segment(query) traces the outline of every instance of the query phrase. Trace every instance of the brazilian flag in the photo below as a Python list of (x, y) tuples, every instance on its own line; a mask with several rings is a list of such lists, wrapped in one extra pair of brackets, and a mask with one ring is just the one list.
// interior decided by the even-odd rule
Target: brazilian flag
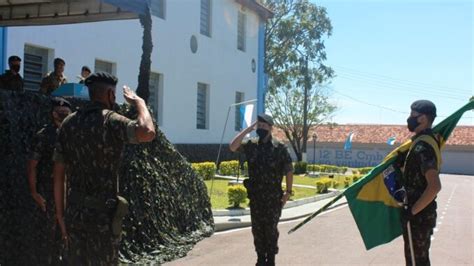
[[(404, 153), (408, 152), (412, 144), (411, 139), (403, 144), (386, 156), (382, 163), (373, 168), (370, 172), (348, 188), (340, 195), (292, 229), (289, 233), (293, 232), (333, 204), (340, 198), (345, 196), (352, 214), (355, 220), (367, 250), (382, 244), (388, 243), (402, 234), (402, 228), (400, 222), (400, 200), (395, 193), (394, 183), (393, 179), (396, 174), (396, 170), (392, 165), (396, 160), (399, 153)], [(439, 141), (441, 149), (442, 148), (463, 114), (467, 111), (474, 109), (474, 99), (471, 99), (469, 103), (464, 106), (434, 127), (433, 132)], [(431, 137), (425, 140), (431, 145), (435, 145), (434, 141)], [(438, 153), (438, 162), (440, 162), (440, 154)]]

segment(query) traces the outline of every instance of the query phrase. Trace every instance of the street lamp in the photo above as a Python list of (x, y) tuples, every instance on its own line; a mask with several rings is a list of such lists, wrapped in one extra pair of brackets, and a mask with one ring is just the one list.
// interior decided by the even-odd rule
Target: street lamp
[(317, 134), (314, 132), (312, 136), (313, 140), (313, 164), (315, 164), (315, 154), (316, 146)]

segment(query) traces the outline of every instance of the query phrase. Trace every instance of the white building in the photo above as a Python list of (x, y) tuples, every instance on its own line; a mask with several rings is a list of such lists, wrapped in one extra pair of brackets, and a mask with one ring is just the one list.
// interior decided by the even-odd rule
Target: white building
[[(152, 25), (153, 45), (149, 103), (155, 112), (160, 127), (172, 143), (219, 143), (226, 118), (228, 108), (231, 104), (245, 100), (258, 99), (258, 111), (263, 112), (264, 86), (263, 59), (265, 21), (272, 13), (254, 0), (152, 0), (153, 26)], [(119, 79), (119, 88), (125, 84), (133, 88), (137, 88), (138, 72), (142, 51), (141, 47), (143, 32), (139, 20), (128, 20), (45, 26), (11, 27), (2, 29), (0, 33), (0, 43), (3, 51), (2, 68), (9, 55), (17, 55), (23, 58), (22, 67), (27, 89), (37, 90), (42, 76), (53, 69), (53, 58), (62, 57), (66, 62), (65, 74), (70, 82), (78, 82), (77, 78), (83, 65), (89, 66), (94, 72), (106, 71), (116, 75)], [(229, 142), (239, 129), (239, 115), (232, 108), (224, 140)], [(117, 94), (118, 102), (123, 102), (123, 96), (120, 88)]]

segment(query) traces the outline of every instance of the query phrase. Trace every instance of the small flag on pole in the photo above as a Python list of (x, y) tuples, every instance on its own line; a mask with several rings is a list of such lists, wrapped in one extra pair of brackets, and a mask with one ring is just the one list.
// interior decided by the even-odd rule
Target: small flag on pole
[(396, 138), (395, 137), (391, 137), (387, 140), (387, 144), (391, 146), (393, 146), (395, 144), (396, 140)]
[(344, 150), (351, 150), (352, 148), (352, 141), (354, 134), (352, 131), (347, 138), (344, 145)]
[(254, 104), (248, 104), (246, 105), (241, 105), (240, 108), (240, 116), (242, 120), (242, 129), (244, 129), (248, 127), (252, 124), (252, 119)]

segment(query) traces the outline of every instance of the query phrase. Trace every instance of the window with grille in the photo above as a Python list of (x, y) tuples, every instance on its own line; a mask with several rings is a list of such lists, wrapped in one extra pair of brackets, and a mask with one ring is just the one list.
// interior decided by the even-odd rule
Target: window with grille
[(243, 14), (245, 13), (239, 11), (238, 14), (238, 20), (237, 27), (238, 25), (237, 34), (237, 48), (242, 51), (245, 51), (246, 47), (246, 14)]
[(149, 90), (150, 94), (148, 99), (148, 103), (151, 108), (153, 111), (154, 116), (158, 124), (158, 125), (162, 125), (162, 117), (163, 89), (163, 75), (155, 72), (151, 72), (150, 75)]
[(209, 109), (208, 100), (209, 88), (208, 84), (198, 83), (197, 94), (197, 102), (196, 125), (197, 129), (208, 129), (208, 123)]
[(24, 86), (25, 90), (29, 90), (36, 91), (38, 90), (43, 77), (45, 76), (48, 71), (48, 57), (51, 49), (43, 48), (25, 44), (24, 53), (23, 63), (23, 67), (24, 75), (23, 73), (24, 82)]
[(209, 37), (211, 36), (211, 0), (201, 0), (200, 19), (200, 33)]

